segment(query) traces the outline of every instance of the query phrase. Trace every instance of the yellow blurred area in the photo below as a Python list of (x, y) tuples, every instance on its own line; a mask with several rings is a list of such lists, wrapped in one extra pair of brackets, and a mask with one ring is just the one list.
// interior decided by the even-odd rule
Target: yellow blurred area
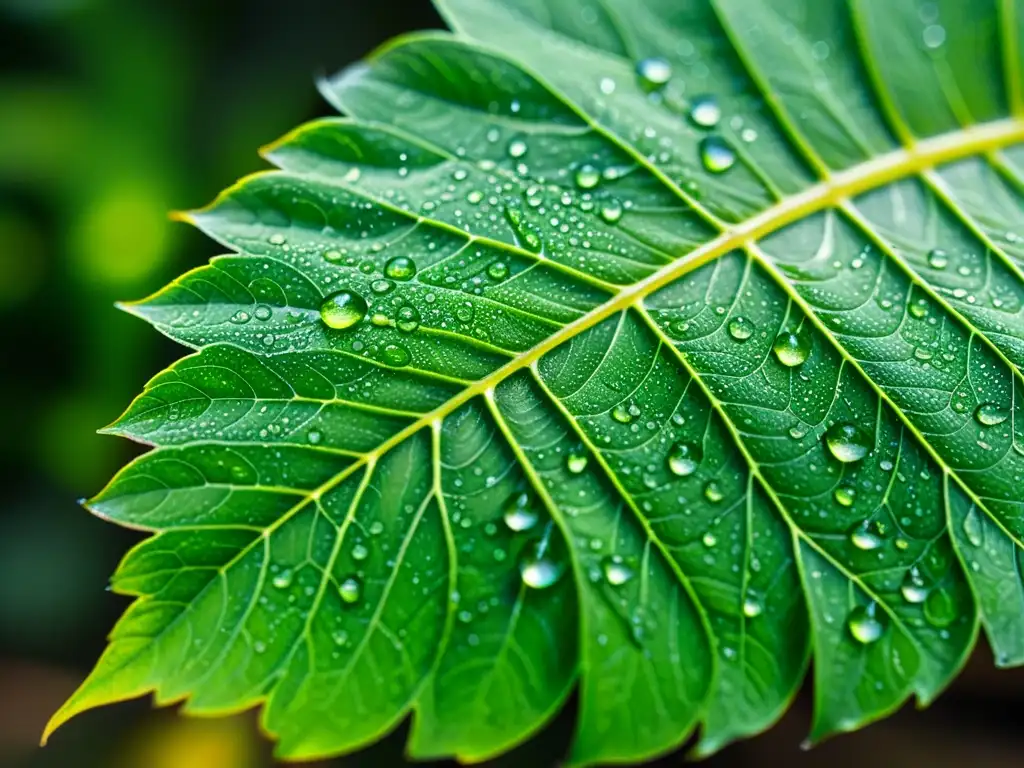
[(84, 279), (116, 287), (124, 287), (137, 283), (157, 271), (169, 257), (170, 223), (166, 212), (171, 207), (168, 200), (153, 184), (141, 179), (125, 178), (110, 181), (94, 193), (70, 232), (69, 253), (76, 267), (75, 271)]
[(164, 717), (157, 718), (137, 730), (117, 762), (115, 768), (252, 768), (262, 763), (254, 745), (253, 728), (250, 716), (241, 715), (226, 718), (208, 719)]

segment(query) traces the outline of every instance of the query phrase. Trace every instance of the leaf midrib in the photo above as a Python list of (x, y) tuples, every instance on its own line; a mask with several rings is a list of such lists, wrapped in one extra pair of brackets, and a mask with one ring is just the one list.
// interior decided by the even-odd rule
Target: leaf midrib
[[(470, 400), (488, 392), (515, 372), (527, 367), (563, 343), (690, 272), (737, 248), (750, 244), (791, 224), (857, 195), (950, 162), (994, 151), (1024, 140), (1024, 117), (999, 120), (939, 135), (885, 154), (836, 174), (782, 201), (740, 224), (726, 228), (713, 239), (634, 284), (624, 287), (609, 300), (564, 326), (541, 342), (490, 374), (473, 383), (437, 408), (423, 415), (308, 494), (309, 499), (319, 498), (371, 460), (375, 460), (420, 430), (442, 420)], [(292, 515), (294, 510), (283, 516), (278, 525)]]

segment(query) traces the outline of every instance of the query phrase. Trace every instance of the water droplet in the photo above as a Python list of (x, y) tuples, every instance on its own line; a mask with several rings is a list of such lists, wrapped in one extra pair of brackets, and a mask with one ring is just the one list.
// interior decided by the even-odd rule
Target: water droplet
[(514, 139), (509, 143), (507, 151), (510, 157), (515, 158), (521, 158), (527, 153), (528, 149), (526, 142), (521, 139)]
[(369, 556), (369, 549), (363, 543), (357, 543), (352, 546), (351, 553), (353, 559), (357, 561), (363, 561)]
[(927, 259), (928, 265), (933, 268), (939, 270), (945, 269), (948, 265), (948, 255), (946, 251), (936, 248), (928, 252)]
[(630, 403), (624, 401), (615, 406), (611, 411), (611, 415), (614, 420), (623, 424), (630, 424), (640, 413), (639, 407), (634, 404)]
[(332, 636), (333, 642), (338, 646), (344, 646), (347, 644), (349, 637), (348, 632), (342, 629), (333, 631)]
[(946, 29), (940, 25), (932, 24), (924, 28), (922, 35), (922, 40), (925, 46), (929, 49), (936, 49), (942, 46), (946, 39)]
[(722, 173), (730, 169), (736, 162), (736, 153), (723, 137), (712, 135), (702, 139), (699, 148), (700, 156), (704, 169), (712, 173)]
[(777, 336), (773, 344), (773, 350), (780, 363), (787, 367), (796, 367), (802, 365), (809, 356), (812, 344), (810, 334), (805, 331), (784, 331)]
[(713, 128), (718, 124), (721, 118), (721, 109), (716, 99), (710, 95), (703, 95), (695, 98), (691, 104), (690, 109), (689, 116), (692, 122), (699, 127), (708, 128)]
[(397, 344), (392, 343), (385, 346), (381, 354), (382, 360), (387, 364), (394, 367), (402, 367), (408, 364), (411, 359), (408, 350)]
[(636, 70), (641, 87), (648, 91), (658, 90), (667, 84), (672, 76), (672, 66), (666, 59), (659, 57), (650, 57), (641, 60), (637, 63)]
[(322, 439), (322, 434), (319, 430), (310, 430), (307, 434), (307, 439), (310, 444), (315, 445), (319, 444)]
[(872, 551), (882, 546), (885, 542), (876, 532), (871, 529), (871, 525), (867, 520), (851, 528), (849, 535), (849, 539), (854, 546), (863, 551)]
[(532, 499), (528, 493), (523, 492), (514, 495), (507, 503), (504, 510), (503, 518), (507, 527), (514, 532), (526, 531), (534, 527), (538, 521), (538, 515), (532, 507)]
[(856, 490), (853, 486), (844, 484), (839, 486), (834, 490), (833, 495), (836, 502), (840, 505), (846, 507), (852, 506), (856, 497)]
[(717, 538), (712, 532), (708, 532), (703, 535), (702, 540), (703, 546), (710, 548), (714, 547), (717, 543)]
[(358, 294), (348, 291), (341, 291), (330, 295), (322, 302), (320, 309), (320, 315), (323, 322), (330, 328), (339, 330), (346, 329), (354, 325), (364, 318), (368, 310), (367, 302)]
[(727, 327), (729, 335), (734, 339), (740, 341), (744, 341), (750, 338), (753, 334), (755, 330), (754, 324), (746, 318), (741, 316), (736, 316), (729, 321)]
[(847, 620), (847, 626), (854, 639), (863, 644), (871, 644), (880, 639), (885, 630), (885, 626), (880, 617), (876, 615), (877, 611), (877, 604), (873, 602), (865, 606), (857, 606), (851, 612)]
[(522, 211), (517, 208), (506, 207), (505, 216), (514, 233), (516, 244), (534, 253), (539, 253), (543, 248), (543, 241), (540, 236), (524, 219)]
[(293, 576), (293, 572), (289, 569), (284, 569), (272, 578), (272, 582), (273, 586), (279, 589), (286, 589), (292, 584)]
[(916, 567), (912, 567), (907, 572), (901, 585), (901, 593), (903, 597), (908, 603), (915, 604), (923, 603), (927, 599), (929, 592), (925, 585), (924, 580)]
[(994, 403), (989, 402), (979, 405), (975, 411), (974, 415), (976, 420), (981, 424), (985, 426), (994, 426), (1004, 423), (1009, 417), (1009, 409)]
[(400, 308), (397, 314), (396, 323), (397, 330), (407, 333), (414, 332), (419, 326), (420, 320), (420, 316), (417, 310), (413, 307), (408, 305)]
[(521, 577), (524, 584), (535, 589), (543, 589), (551, 586), (558, 581), (564, 570), (564, 565), (552, 558), (546, 540), (536, 540), (528, 545), (524, 550), (519, 565)]
[(457, 306), (454, 313), (457, 320), (462, 323), (468, 323), (472, 322), (474, 315), (474, 308), (471, 302), (467, 301)]
[(599, 81), (599, 88), (602, 93), (606, 95), (611, 95), (616, 90), (616, 83), (613, 78), (605, 77)]
[(700, 447), (682, 442), (677, 442), (670, 448), (667, 458), (667, 465), (672, 474), (683, 477), (693, 474), (697, 469), (702, 459), (702, 452)]
[(269, 243), (275, 245), (282, 245), (287, 241), (284, 235), (280, 233), (273, 233), (268, 239)]
[(245, 311), (239, 310), (232, 315), (230, 319), (231, 322), (237, 324), (243, 324), (247, 323), (250, 319), (250, 315)]
[(981, 546), (983, 538), (982, 520), (978, 508), (972, 505), (964, 518), (962, 525), (963, 532), (970, 544), (976, 547)]
[(417, 269), (415, 263), (411, 258), (404, 256), (396, 256), (389, 260), (385, 265), (384, 274), (389, 278), (394, 280), (407, 281), (416, 275)]
[(567, 456), (566, 464), (568, 471), (573, 474), (578, 474), (584, 471), (588, 463), (588, 455), (583, 452), (572, 452)]
[(385, 279), (378, 279), (371, 282), (371, 290), (378, 295), (382, 295), (387, 293), (394, 287), (394, 283)]
[(742, 609), (744, 615), (748, 618), (754, 618), (760, 615), (763, 610), (763, 603), (752, 593), (748, 593), (743, 603)]
[(339, 593), (341, 598), (345, 603), (352, 604), (356, 602), (360, 599), (362, 592), (362, 586), (360, 582), (356, 577), (352, 576), (345, 579), (339, 586)]
[(263, 654), (267, 648), (265, 643), (258, 640), (253, 643), (253, 650), (258, 654)]
[(634, 573), (633, 569), (623, 561), (622, 557), (618, 555), (606, 557), (602, 560), (602, 568), (606, 581), (613, 586), (619, 586), (626, 583), (633, 577)]
[(945, 627), (954, 622), (958, 614), (954, 602), (947, 591), (936, 589), (929, 594), (925, 602), (924, 611), (926, 620), (935, 627)]
[(623, 206), (617, 201), (613, 200), (603, 204), (600, 210), (601, 218), (607, 223), (612, 224), (616, 223), (621, 219), (623, 212)]
[(582, 189), (593, 189), (598, 185), (601, 179), (601, 173), (597, 168), (590, 164), (585, 164), (576, 171), (575, 178), (575, 182), (578, 187)]
[(490, 278), (496, 280), (504, 280), (509, 274), (508, 266), (503, 261), (496, 261), (489, 265), (487, 269), (487, 273)]
[(861, 429), (849, 423), (838, 423), (829, 428), (825, 434), (826, 443), (832, 455), (842, 463), (851, 463), (863, 459), (869, 451), (870, 447), (869, 439)]
[(712, 503), (719, 503), (724, 497), (724, 493), (719, 485), (716, 481), (709, 481), (704, 488), (704, 495), (707, 500)]

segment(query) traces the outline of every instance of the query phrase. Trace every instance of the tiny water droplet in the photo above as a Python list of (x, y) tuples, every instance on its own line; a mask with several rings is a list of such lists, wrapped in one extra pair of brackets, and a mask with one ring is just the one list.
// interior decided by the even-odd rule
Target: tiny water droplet
[(322, 439), (322, 434), (319, 430), (310, 430), (307, 434), (307, 439), (310, 444), (315, 445), (319, 444)]
[(975, 411), (974, 415), (976, 420), (981, 424), (985, 426), (995, 426), (1004, 423), (1009, 417), (1009, 409), (998, 404), (989, 402), (980, 404)]
[(699, 148), (700, 156), (703, 167), (710, 173), (722, 173), (732, 168), (736, 161), (736, 154), (732, 147), (727, 143), (725, 139), (719, 136), (711, 135), (701, 140)]
[(382, 295), (387, 293), (394, 287), (394, 283), (385, 279), (378, 279), (371, 282), (371, 290), (378, 295)]
[(753, 334), (755, 330), (754, 324), (746, 318), (741, 316), (736, 316), (729, 321), (727, 327), (730, 336), (739, 341), (744, 341), (750, 338)]
[(863, 459), (868, 453), (870, 448), (869, 439), (861, 429), (852, 424), (846, 423), (836, 423), (825, 432), (826, 445), (833, 456), (842, 463), (852, 463)]
[(573, 474), (578, 474), (584, 471), (587, 466), (589, 458), (587, 454), (583, 452), (572, 452), (567, 456), (566, 464), (568, 471)]
[(348, 604), (352, 604), (356, 602), (360, 599), (362, 592), (362, 586), (359, 580), (353, 576), (345, 579), (339, 586), (339, 593), (343, 601)]
[(624, 562), (622, 557), (618, 555), (606, 557), (602, 560), (602, 568), (606, 581), (613, 586), (619, 586), (629, 581), (634, 575), (633, 569), (629, 565)]
[(369, 553), (367, 546), (361, 543), (357, 543), (352, 546), (351, 553), (353, 559), (357, 561), (363, 561), (368, 557)]
[(417, 269), (415, 263), (411, 258), (404, 256), (397, 256), (390, 259), (386, 264), (384, 270), (385, 276), (394, 280), (407, 281), (416, 275)]
[(703, 128), (713, 128), (718, 124), (722, 116), (721, 109), (716, 99), (710, 95), (703, 95), (695, 98), (691, 104), (690, 109), (689, 116), (692, 122), (696, 125)]
[(332, 636), (333, 642), (338, 646), (344, 646), (347, 644), (349, 636), (347, 631), (341, 629), (333, 631)]
[(625, 425), (631, 423), (640, 412), (638, 407), (634, 404), (628, 403), (624, 401), (615, 406), (612, 410), (611, 415), (614, 420)]
[(253, 643), (253, 650), (258, 654), (263, 654), (267, 648), (265, 643), (258, 640)]
[(354, 325), (364, 318), (368, 310), (367, 302), (358, 294), (348, 291), (340, 291), (325, 298), (320, 308), (320, 316), (325, 325), (333, 329), (340, 330), (346, 329)]
[(805, 331), (784, 331), (777, 336), (773, 344), (773, 350), (780, 363), (787, 367), (796, 367), (801, 365), (808, 359), (811, 349), (811, 335)]
[(564, 570), (564, 565), (551, 557), (547, 543), (543, 540), (537, 540), (530, 543), (524, 550), (519, 565), (522, 581), (526, 586), (536, 589), (543, 589), (551, 586), (558, 581)]
[(636, 70), (641, 87), (645, 90), (650, 91), (658, 90), (667, 84), (672, 76), (672, 66), (666, 59), (659, 57), (650, 57), (641, 60), (637, 63)]
[(667, 458), (667, 465), (672, 474), (683, 477), (693, 474), (697, 469), (702, 459), (702, 452), (699, 446), (677, 441), (670, 449)]
[(266, 305), (258, 305), (253, 312), (257, 320), (266, 321), (272, 317), (272, 311), (270, 307)]
[(703, 546), (710, 548), (714, 547), (717, 543), (717, 538), (712, 532), (708, 532), (703, 535), (702, 540)]
[(886, 627), (877, 613), (877, 604), (873, 602), (865, 606), (857, 606), (851, 611), (847, 620), (847, 626), (854, 639), (863, 644), (871, 644), (880, 639)]

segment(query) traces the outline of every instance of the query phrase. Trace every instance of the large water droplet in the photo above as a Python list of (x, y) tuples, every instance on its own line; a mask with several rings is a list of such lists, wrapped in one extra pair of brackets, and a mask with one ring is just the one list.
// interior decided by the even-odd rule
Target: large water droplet
[(636, 69), (641, 88), (650, 91), (658, 90), (667, 84), (672, 76), (672, 66), (666, 59), (659, 57), (650, 57), (640, 60), (637, 64)]
[(618, 422), (624, 424), (630, 424), (641, 412), (639, 408), (635, 403), (631, 403), (624, 401), (615, 406), (612, 410), (611, 414), (613, 419)]
[(342, 599), (345, 603), (352, 604), (356, 602), (360, 599), (362, 592), (362, 587), (361, 583), (356, 577), (352, 576), (345, 579), (339, 586), (339, 593)]
[(849, 534), (849, 538), (852, 544), (859, 549), (865, 551), (875, 550), (883, 545), (884, 541), (872, 528), (869, 521), (865, 521), (851, 528)]
[(982, 522), (980, 513), (976, 507), (972, 506), (969, 510), (964, 518), (962, 525), (963, 532), (970, 544), (976, 547), (980, 546), (983, 542), (983, 535)]
[(611, 200), (604, 203), (600, 210), (601, 218), (607, 223), (612, 224), (616, 223), (621, 219), (623, 212), (623, 207), (617, 200)]
[(508, 266), (503, 261), (497, 261), (490, 264), (487, 269), (487, 273), (490, 278), (496, 280), (504, 280), (509, 274)]
[(1009, 417), (1009, 409), (998, 404), (989, 402), (980, 404), (975, 411), (975, 419), (981, 424), (987, 426), (994, 426), (1004, 423)]
[(516, 138), (509, 143), (507, 151), (510, 157), (517, 159), (522, 157), (528, 152), (528, 146), (524, 140)]
[(949, 261), (947, 252), (941, 249), (936, 248), (928, 252), (927, 259), (928, 265), (934, 269), (940, 270), (945, 269), (948, 265)]
[(748, 593), (743, 603), (742, 610), (744, 615), (748, 618), (754, 618), (760, 615), (763, 611), (763, 604), (759, 598), (752, 593)]
[(721, 109), (716, 99), (710, 95), (703, 95), (695, 98), (692, 102), (690, 108), (689, 116), (692, 122), (700, 127), (707, 128), (713, 128), (718, 124), (721, 118)]
[(536, 589), (543, 589), (551, 586), (558, 581), (564, 570), (564, 565), (552, 557), (546, 540), (537, 540), (527, 545), (523, 552), (519, 565), (522, 581), (526, 586)]
[(915, 604), (923, 603), (927, 599), (929, 592), (926, 586), (923, 578), (916, 567), (912, 567), (907, 572), (901, 585), (900, 591), (903, 597), (908, 603)]
[(357, 543), (352, 546), (351, 552), (352, 558), (357, 561), (363, 561), (368, 557), (369, 553), (367, 546), (361, 543)]
[(575, 182), (578, 187), (582, 189), (593, 189), (598, 185), (601, 179), (601, 172), (595, 167), (589, 164), (585, 164), (576, 171), (575, 178)]
[(741, 316), (737, 316), (729, 320), (727, 327), (728, 332), (731, 337), (739, 341), (744, 341), (750, 338), (753, 334), (755, 330), (754, 324), (746, 318)]
[(589, 457), (584, 451), (577, 452), (573, 451), (567, 456), (566, 465), (568, 471), (573, 474), (578, 474), (584, 471), (588, 464)]
[(784, 331), (777, 336), (773, 344), (773, 350), (780, 363), (787, 367), (796, 367), (802, 365), (809, 356), (812, 344), (810, 334), (805, 331)]
[(836, 423), (825, 432), (825, 438), (828, 449), (837, 460), (844, 463), (851, 463), (863, 459), (869, 451), (870, 447), (869, 438), (861, 429), (852, 424), (846, 423)]
[(289, 569), (284, 569), (272, 578), (272, 582), (273, 586), (279, 589), (286, 589), (292, 584), (293, 576), (293, 572)]
[(400, 308), (397, 314), (396, 321), (396, 327), (401, 331), (407, 333), (414, 332), (419, 326), (420, 320), (420, 316), (418, 312), (414, 307), (406, 305)]
[(394, 280), (407, 281), (416, 275), (417, 269), (415, 263), (411, 258), (404, 256), (395, 256), (386, 263), (384, 270), (384, 274), (389, 278)]
[(503, 515), (504, 522), (509, 529), (516, 532), (526, 531), (534, 527), (538, 521), (538, 514), (532, 507), (532, 500), (530, 495), (524, 491), (513, 496), (506, 504)]
[(365, 300), (357, 294), (349, 291), (340, 291), (327, 297), (320, 306), (320, 315), (322, 320), (329, 328), (341, 330), (349, 328), (364, 318), (368, 310), (368, 306)]
[(704, 138), (700, 143), (699, 149), (701, 161), (704, 169), (712, 173), (722, 173), (730, 169), (736, 163), (736, 156), (735, 152), (725, 139), (719, 136), (712, 135)]
[(850, 613), (847, 622), (848, 628), (854, 639), (863, 644), (871, 644), (880, 639), (885, 630), (885, 626), (880, 616), (877, 615), (877, 604), (873, 602), (865, 606), (857, 606)]
[(606, 581), (613, 586), (619, 586), (629, 581), (634, 575), (633, 569), (629, 565), (624, 562), (622, 557), (618, 555), (614, 555), (602, 559), (602, 568)]
[(929, 594), (925, 602), (924, 611), (926, 620), (934, 626), (940, 628), (948, 626), (956, 620), (958, 614), (954, 602), (947, 591), (936, 589)]
[(697, 469), (702, 459), (702, 450), (696, 445), (681, 442), (677, 442), (670, 448), (667, 458), (667, 465), (672, 474), (683, 477), (693, 474)]
[(386, 364), (395, 367), (402, 367), (408, 364), (411, 359), (410, 354), (407, 349), (400, 345), (391, 343), (385, 346), (381, 353), (381, 357)]
[(853, 505), (856, 497), (856, 490), (853, 486), (844, 484), (836, 487), (833, 493), (833, 497), (838, 504), (845, 507), (849, 507)]

